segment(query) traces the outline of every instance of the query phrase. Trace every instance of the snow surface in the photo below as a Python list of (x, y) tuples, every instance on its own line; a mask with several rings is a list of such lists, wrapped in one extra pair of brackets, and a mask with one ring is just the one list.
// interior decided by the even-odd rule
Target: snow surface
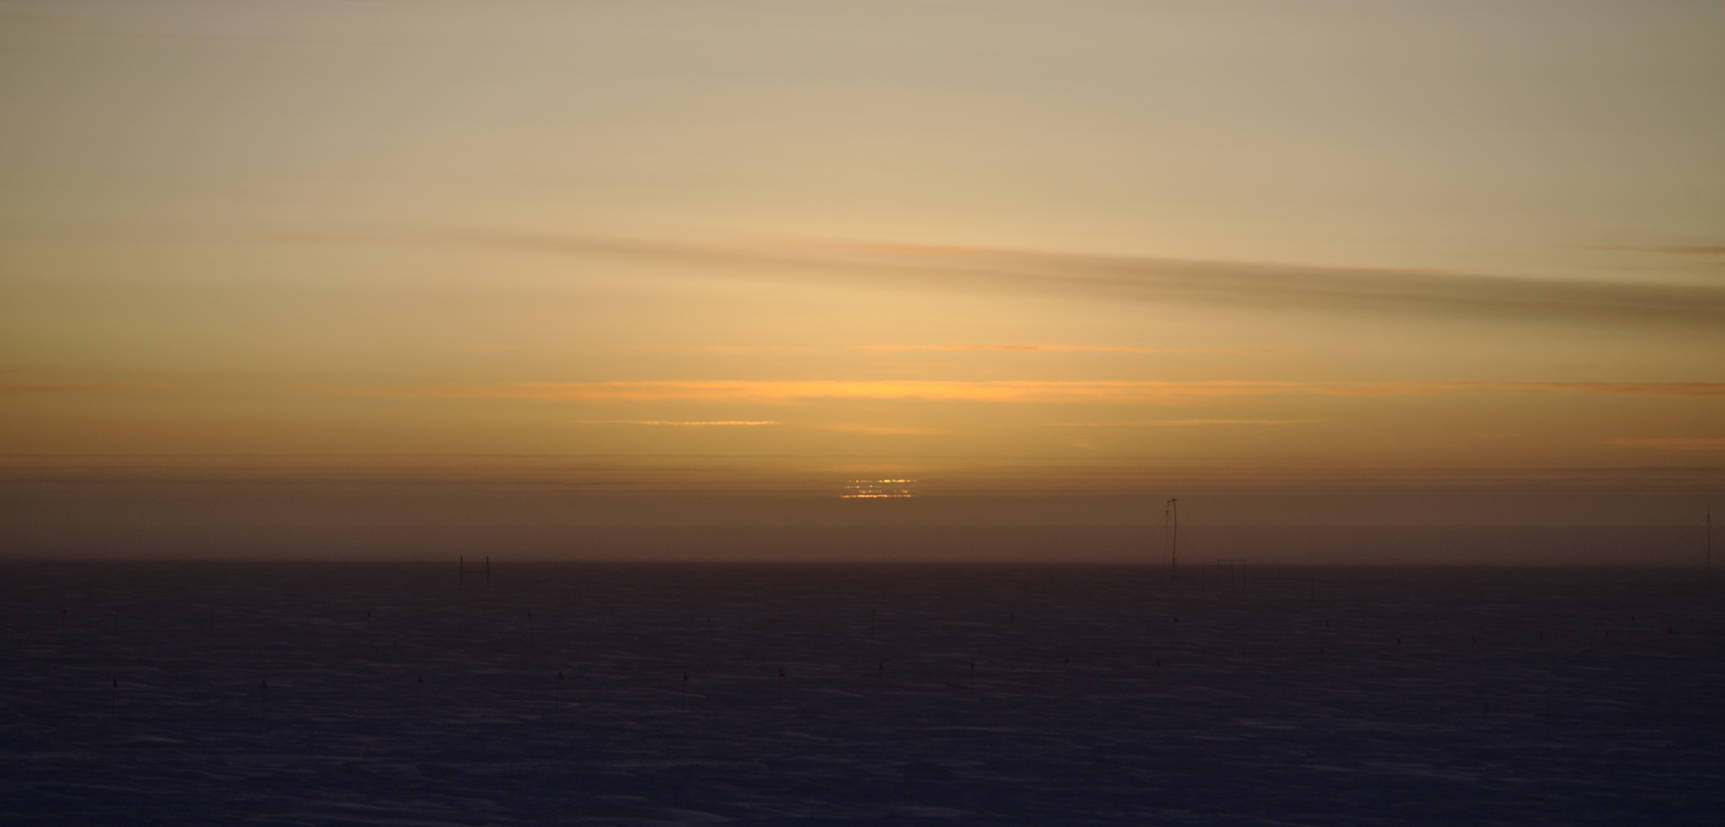
[(538, 824), (781, 823), (1719, 823), (1725, 803), (1725, 582), (1678, 569), (1253, 568), (1189, 573), (1177, 584), (1155, 567), (493, 564), (490, 584), (476, 555), (462, 580), (452, 564), (8, 563), (0, 565), (0, 819), (22, 823)]

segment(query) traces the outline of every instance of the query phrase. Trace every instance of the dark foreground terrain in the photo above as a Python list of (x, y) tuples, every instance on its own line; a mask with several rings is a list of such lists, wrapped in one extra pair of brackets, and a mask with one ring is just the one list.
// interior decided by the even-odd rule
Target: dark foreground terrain
[(1098, 823), (1718, 823), (1725, 801), (1725, 591), (1702, 572), (1673, 569), (1194, 569), (1172, 584), (1164, 568), (493, 564), (490, 581), (472, 554), (463, 580), (451, 564), (0, 563), (0, 818), (33, 824), (272, 823), (320, 824), (937, 822)]

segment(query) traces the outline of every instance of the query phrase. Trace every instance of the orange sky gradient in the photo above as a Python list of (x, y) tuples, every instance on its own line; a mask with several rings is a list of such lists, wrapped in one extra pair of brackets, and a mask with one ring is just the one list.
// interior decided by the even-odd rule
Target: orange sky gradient
[[(1725, 13), (1716, 3), (1431, 5), (1405, 2), (890, 5), (867, 13), (835, 3), (748, 2), (707, 8), (671, 4), (62, 2), (0, 1), (0, 277), (0, 485), (11, 493), (5, 532), (16, 554), (120, 553), (124, 536), (185, 537), (219, 502), (245, 527), (320, 526), (306, 535), (366, 553), (366, 501), (390, 525), (556, 525), (1151, 526), (1166, 496), (1194, 497), (1193, 525), (1691, 524), (1725, 486), (1725, 49)], [(843, 502), (857, 479), (916, 479), (905, 502)], [(480, 486), (453, 503), (412, 493), (429, 484)]]

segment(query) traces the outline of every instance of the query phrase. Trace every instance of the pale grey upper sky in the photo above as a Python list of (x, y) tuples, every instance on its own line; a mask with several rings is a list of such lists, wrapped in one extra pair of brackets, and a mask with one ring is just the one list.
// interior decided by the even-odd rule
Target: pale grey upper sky
[(1719, 275), (1689, 258), (1588, 249), (1718, 244), (1725, 208), (1724, 5), (1709, 2), (867, 3), (239, 2), (0, 2), (0, 94), (12, 125), (0, 138), (0, 212), (12, 231), (40, 225), (277, 225), (285, 229), (349, 222), (518, 226), (557, 231), (598, 227), (628, 235), (781, 234), (1291, 263), (1453, 268), (1551, 276), (1695, 278)]
[[(425, 0), (0, 0), (0, 393), (0, 451), (476, 452), (839, 457), (871, 467), (1032, 461), (1052, 467), (1435, 468), (1446, 463), (1570, 468), (1721, 467), (1721, 394), (1682, 391), (1725, 381), (1725, 4), (1717, 2), (558, 2)], [(1275, 393), (1208, 395), (1157, 391), (1096, 401), (1106, 383), (1236, 382)], [(628, 382), (696, 382), (700, 393), (643, 398)], [(1000, 390), (1077, 381), (1087, 402)], [(904, 393), (898, 382), (931, 382), (945, 397)], [(1345, 393), (1301, 391), (1335, 381)]]

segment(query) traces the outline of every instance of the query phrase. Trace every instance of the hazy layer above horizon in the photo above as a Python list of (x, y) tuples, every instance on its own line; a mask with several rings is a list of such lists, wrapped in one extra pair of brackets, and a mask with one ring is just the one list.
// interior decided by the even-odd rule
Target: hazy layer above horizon
[(1196, 525), (1696, 525), (1725, 478), (1725, 107), (1725, 8), (1715, 3), (1209, 3), (677, 4), (0, 1), (0, 330), (0, 477), (13, 553), (171, 547), (204, 520), (271, 534), (266, 547), (291, 556), (294, 532), (329, 547), (388, 523), (417, 538), (457, 524), (531, 533), (534, 526), (1155, 525), (1164, 498), (1182, 496)]

